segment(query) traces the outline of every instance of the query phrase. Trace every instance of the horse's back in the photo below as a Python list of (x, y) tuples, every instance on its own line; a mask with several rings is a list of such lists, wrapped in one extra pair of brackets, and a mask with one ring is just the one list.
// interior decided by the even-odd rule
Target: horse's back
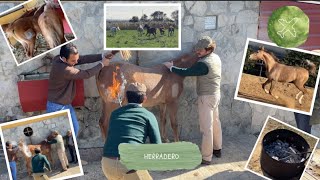
[(273, 79), (280, 82), (290, 82), (294, 81), (298, 79), (305, 79), (309, 77), (309, 73), (306, 69), (301, 67), (289, 66), (282, 64), (279, 63), (270, 71), (268, 76), (272, 79)]
[[(109, 93), (108, 92), (108, 87), (113, 87), (115, 79), (121, 85), (127, 84), (125, 86), (131, 83), (137, 82), (145, 84), (147, 88), (148, 101), (152, 104), (155, 104), (156, 102), (163, 101), (164, 104), (166, 97), (167, 89), (171, 88), (171, 84), (176, 84), (173, 82), (179, 83), (175, 86), (181, 86), (182, 82), (177, 79), (175, 79), (175, 75), (171, 73), (162, 65), (158, 65), (150, 68), (137, 66), (137, 65), (126, 63), (116, 63), (103, 68), (97, 77), (97, 86), (100, 94), (106, 102), (110, 98), (106, 97)], [(121, 95), (124, 96), (124, 94)]]

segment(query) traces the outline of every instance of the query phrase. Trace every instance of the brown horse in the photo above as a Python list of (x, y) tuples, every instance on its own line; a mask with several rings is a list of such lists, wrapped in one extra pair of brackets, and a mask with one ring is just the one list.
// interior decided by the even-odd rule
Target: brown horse
[(44, 6), (42, 6), (38, 9), (39, 10), (35, 9), (29, 12), (27, 12), (18, 19), (17, 19), (11, 23), (6, 25), (2, 25), (4, 31), (7, 35), (8, 38), (11, 37), (15, 38), (19, 43), (21, 43), (24, 49), (25, 55), (26, 53), (27, 58), (29, 58), (33, 57), (34, 53), (34, 48), (36, 40), (37, 33), (41, 33), (41, 30), (38, 24), (38, 19), (43, 10)]
[[(266, 93), (269, 93), (277, 99), (279, 98), (278, 96), (274, 95), (273, 95), (272, 91), (276, 82), (287, 82), (285, 83), (293, 82), (294, 85), (300, 90), (298, 94), (296, 95), (296, 99), (299, 99), (299, 104), (301, 105), (303, 96), (307, 93), (307, 89), (303, 86), (307, 81), (309, 77), (309, 71), (311, 75), (315, 75), (316, 65), (309, 61), (306, 61), (309, 68), (307, 71), (305, 68), (300, 67), (288, 66), (277, 62), (277, 58), (273, 55), (269, 53), (264, 50), (263, 46), (258, 52), (252, 53), (249, 57), (250, 60), (261, 60), (265, 63), (266, 69), (267, 70), (266, 75), (268, 79), (262, 86)], [(265, 86), (270, 83), (271, 83), (270, 89), (268, 91), (265, 87)], [(302, 94), (300, 98), (299, 98), (301, 93), (303, 93)]]
[[(111, 112), (120, 106), (119, 102), (126, 102), (125, 91), (127, 85), (133, 82), (139, 82), (145, 84), (147, 88), (147, 101), (142, 105), (145, 107), (152, 107), (160, 104), (160, 123), (161, 136), (164, 141), (168, 141), (166, 135), (165, 124), (166, 126), (166, 110), (168, 110), (172, 128), (174, 133), (174, 140), (179, 142), (178, 127), (176, 116), (178, 105), (178, 99), (183, 89), (183, 83), (184, 77), (182, 77), (170, 72), (164, 65), (157, 65), (151, 68), (141, 67), (127, 63), (115, 63), (105, 67), (104, 67), (96, 77), (96, 80), (99, 93), (103, 101), (103, 106), (102, 115), (99, 122), (103, 139), (106, 139), (109, 123), (109, 119)], [(187, 68), (192, 66), (198, 59), (196, 55), (187, 54), (175, 59), (174, 64), (175, 66)]]
[[(31, 176), (32, 172), (32, 166), (31, 162), (32, 158), (35, 154), (35, 148), (39, 148), (41, 149), (41, 153), (47, 157), (51, 165), (53, 166), (54, 163), (52, 158), (51, 151), (51, 145), (45, 141), (43, 141), (39, 144), (35, 145), (26, 145), (24, 141), (22, 140), (20, 140), (18, 144), (19, 149), (22, 153), (24, 157), (25, 158), (27, 171), (29, 176)], [(52, 138), (51, 135), (48, 139)]]

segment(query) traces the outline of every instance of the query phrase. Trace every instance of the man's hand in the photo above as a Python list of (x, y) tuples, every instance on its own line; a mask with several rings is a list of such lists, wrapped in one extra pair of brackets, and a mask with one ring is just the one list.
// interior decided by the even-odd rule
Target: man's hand
[(110, 61), (113, 57), (114, 55), (110, 53), (106, 54), (108, 53), (104, 53), (103, 58), (101, 62), (102, 65), (104, 66), (108, 66), (110, 62)]
[(114, 55), (111, 53), (105, 53), (104, 52), (103, 57), (108, 59), (112, 59)]
[(172, 61), (170, 62), (164, 62), (163, 64), (169, 69), (173, 66), (173, 62)]
[(104, 59), (100, 62), (104, 65), (102, 66), (108, 66), (110, 62), (110, 59), (106, 58), (102, 58)]

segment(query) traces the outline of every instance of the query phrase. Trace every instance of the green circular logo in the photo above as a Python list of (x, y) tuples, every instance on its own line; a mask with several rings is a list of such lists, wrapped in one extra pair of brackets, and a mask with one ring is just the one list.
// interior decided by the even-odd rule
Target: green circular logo
[(268, 36), (273, 42), (279, 46), (290, 48), (297, 47), (304, 43), (307, 39), (309, 34), (309, 19), (307, 15), (298, 7), (294, 6), (285, 6), (275, 10), (269, 18), (268, 23)]

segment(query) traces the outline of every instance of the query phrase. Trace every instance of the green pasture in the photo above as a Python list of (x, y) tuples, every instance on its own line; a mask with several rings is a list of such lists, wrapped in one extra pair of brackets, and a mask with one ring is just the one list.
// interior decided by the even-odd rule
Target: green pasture
[(157, 33), (155, 38), (151, 33), (150, 37), (146, 36), (146, 31), (145, 29), (142, 35), (143, 36), (138, 36), (138, 34), (137, 30), (121, 30), (116, 32), (118, 33), (114, 36), (111, 36), (111, 33), (108, 29), (107, 33), (106, 42), (106, 47), (109, 48), (178, 48), (179, 43), (178, 38), (178, 29), (175, 29), (175, 31), (173, 35), (168, 37), (168, 30), (165, 30), (165, 34), (161, 36), (159, 30), (157, 30)]

